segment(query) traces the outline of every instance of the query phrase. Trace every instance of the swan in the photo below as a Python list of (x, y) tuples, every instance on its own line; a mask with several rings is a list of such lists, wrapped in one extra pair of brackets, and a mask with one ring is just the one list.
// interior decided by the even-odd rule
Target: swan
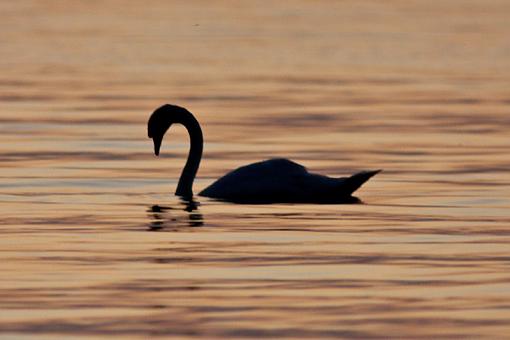
[[(363, 183), (382, 170), (358, 172), (350, 177), (342, 178), (334, 178), (308, 172), (305, 167), (288, 159), (276, 158), (246, 165), (230, 172), (216, 181), (198, 194), (202, 196), (237, 203), (345, 203), (357, 201), (352, 195)], [(191, 199), (193, 195), (192, 186), (201, 161), (203, 149), (203, 134), (199, 123), (192, 113), (180, 106), (165, 104), (154, 111), (148, 121), (148, 137), (153, 139), (155, 156), (159, 156), (161, 144), (165, 134), (172, 124), (178, 123), (184, 125), (190, 137), (190, 147), (188, 157), (180, 177), (175, 194), (185, 199)]]

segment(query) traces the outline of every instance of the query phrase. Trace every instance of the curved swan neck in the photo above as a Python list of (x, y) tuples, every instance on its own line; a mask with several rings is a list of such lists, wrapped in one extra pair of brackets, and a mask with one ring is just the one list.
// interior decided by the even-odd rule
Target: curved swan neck
[(188, 157), (185, 165), (182, 171), (175, 194), (175, 195), (184, 197), (185, 198), (191, 198), (193, 194), (192, 188), (194, 180), (200, 164), (203, 150), (203, 136), (201, 128), (197, 120), (190, 112), (185, 112), (176, 123), (181, 123), (187, 129), (190, 139), (190, 147)]

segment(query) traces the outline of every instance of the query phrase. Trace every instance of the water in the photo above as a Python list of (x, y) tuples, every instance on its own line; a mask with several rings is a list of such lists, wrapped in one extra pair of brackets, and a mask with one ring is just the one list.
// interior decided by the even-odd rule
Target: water
[[(510, 174), (509, 141), (510, 113), (510, 5), (505, 1), (281, 2), (179, 2), (155, 1), (144, 4), (113, 0), (99, 3), (75, 1), (57, 2), (22, 1), (1, 3), (0, 148), (0, 253), (0, 338), (141, 338), (162, 336), (180, 338), (431, 338), (502, 338), (510, 334)], [(235, 205), (199, 198), (196, 210), (172, 196), (189, 145), (183, 128), (173, 127), (162, 146), (162, 158), (154, 158), (145, 123), (153, 109), (166, 102), (183, 105), (196, 114), (205, 132), (205, 152), (195, 187), (196, 193), (230, 169), (269, 157), (288, 157), (317, 172), (339, 177), (364, 169), (385, 169), (357, 192), (365, 205)]]

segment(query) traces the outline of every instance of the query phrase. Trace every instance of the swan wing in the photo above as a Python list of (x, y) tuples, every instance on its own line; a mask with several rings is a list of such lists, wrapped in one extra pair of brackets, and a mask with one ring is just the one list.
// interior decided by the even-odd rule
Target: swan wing
[(271, 203), (284, 202), (321, 203), (350, 202), (352, 193), (358, 189), (365, 182), (380, 171), (363, 171), (346, 178), (334, 178), (308, 172), (305, 167), (286, 159), (274, 159), (251, 164), (237, 169), (220, 178), (199, 194), (203, 196), (241, 203)]
[(201, 192), (200, 195), (203, 196), (241, 202), (244, 201), (259, 202), (272, 201), (293, 195), (302, 195), (302, 188), (301, 181), (304, 176), (308, 175), (306, 168), (296, 163), (286, 159), (273, 159), (269, 160), (250, 164), (236, 169), (222, 177)]

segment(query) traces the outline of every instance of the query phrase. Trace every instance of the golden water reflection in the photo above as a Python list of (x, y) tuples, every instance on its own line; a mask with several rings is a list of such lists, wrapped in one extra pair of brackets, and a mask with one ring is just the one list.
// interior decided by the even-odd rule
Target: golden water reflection
[[(30, 1), (0, 3), (2, 27), (0, 95), (0, 338), (145, 338), (149, 337), (200, 338), (503, 338), (510, 334), (510, 173), (510, 144), (509, 1), (403, 1), (369, 2), (293, 1), (261, 6), (260, 2), (184, 2), (154, 1), (142, 6), (136, 2), (110, 0), (101, 2), (68, 1), (61, 3)], [(168, 101), (189, 108), (201, 122), (205, 138), (204, 156), (195, 186), (196, 193), (229, 170), (248, 163), (274, 157), (288, 157), (317, 172), (339, 177), (364, 169), (385, 169), (356, 193), (365, 204), (335, 205), (236, 205), (198, 197), (191, 205), (172, 196), (189, 146), (184, 128), (175, 127), (165, 138), (160, 159), (153, 156), (151, 141), (147, 139), (146, 120), (153, 109)]]

